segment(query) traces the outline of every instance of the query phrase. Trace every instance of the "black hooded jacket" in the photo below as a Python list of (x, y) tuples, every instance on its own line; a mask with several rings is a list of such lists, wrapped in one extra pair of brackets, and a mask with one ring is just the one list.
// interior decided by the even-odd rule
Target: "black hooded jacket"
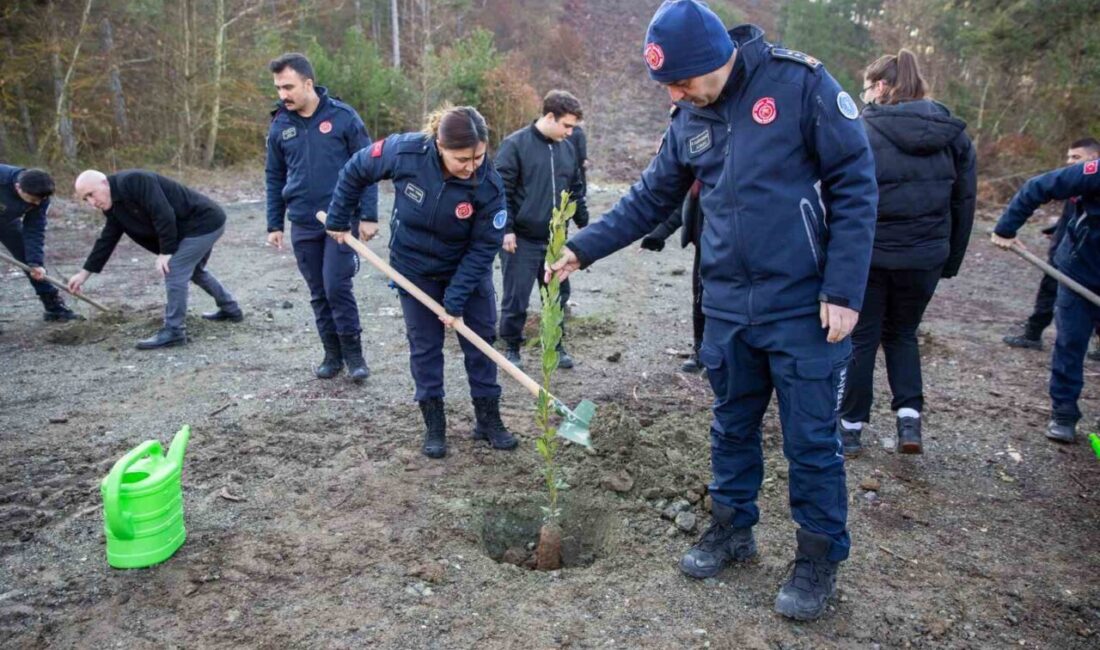
[(917, 100), (891, 105), (868, 104), (862, 115), (874, 157), (879, 193), (878, 216), (871, 267), (887, 269), (933, 269), (943, 265), (942, 277), (949, 278), (958, 274), (972, 230), (976, 203), (976, 154), (965, 131), (966, 123), (952, 116), (946, 106), (930, 100)]

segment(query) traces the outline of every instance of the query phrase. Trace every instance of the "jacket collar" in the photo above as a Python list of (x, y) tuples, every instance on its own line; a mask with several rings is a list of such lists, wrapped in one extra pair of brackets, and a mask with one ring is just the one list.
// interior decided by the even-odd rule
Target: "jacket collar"
[(556, 143), (553, 140), (547, 137), (538, 129), (537, 124), (537, 119), (531, 123), (529, 128), (537, 138), (543, 142), (552, 145)]

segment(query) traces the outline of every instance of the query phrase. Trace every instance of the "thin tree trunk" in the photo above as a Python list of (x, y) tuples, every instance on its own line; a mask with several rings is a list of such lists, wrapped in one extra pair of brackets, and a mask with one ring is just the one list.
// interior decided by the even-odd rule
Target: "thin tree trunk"
[(381, 39), (381, 31), (379, 5), (379, 0), (371, 0), (372, 7), (371, 30), (372, 41), (377, 45)]
[(120, 72), (114, 57), (113, 31), (109, 18), (105, 17), (101, 23), (101, 28), (103, 48), (108, 61), (108, 84), (111, 92), (116, 126), (120, 135), (125, 137), (128, 133), (128, 121), (125, 98), (123, 91)]
[(87, 0), (76, 36), (73, 52), (67, 69), (63, 74), (59, 50), (61, 45), (56, 29), (56, 16), (51, 2), (48, 14), (52, 30), (51, 64), (54, 80), (56, 102), (55, 121), (55, 130), (61, 146), (64, 159), (71, 165), (76, 163), (77, 149), (70, 112), (70, 99), (69, 92), (70, 84), (78, 59), (84, 32), (92, 5), (93, 0)]
[(203, 161), (204, 166), (208, 168), (213, 166), (214, 157), (219, 128), (221, 105), (221, 81), (225, 55), (225, 35), (226, 31), (225, 8), (225, 0), (215, 0), (215, 10), (214, 23), (216, 27), (214, 50), (214, 63), (211, 94), (210, 117), (210, 123)]
[[(18, 82), (13, 84), (13, 92), (18, 107), (20, 123), (23, 129), (26, 146), (28, 152), (35, 152), (38, 148), (36, 136), (30, 116), (29, 106), (24, 94), (22, 83)], [(15, 60), (16, 55), (11, 38), (5, 38), (6, 51), (9, 62)]]
[(0, 159), (11, 160), (11, 150), (9, 133), (4, 118), (0, 115)]
[(194, 162), (195, 140), (195, 133), (191, 102), (191, 86), (192, 80), (191, 57), (192, 25), (192, 5), (191, 0), (181, 0), (182, 45), (182, 55), (183, 77), (181, 87), (182, 103), (181, 128), (181, 146), (183, 150), (183, 162), (190, 164)]
[(392, 39), (393, 67), (397, 69), (401, 69), (400, 36), (400, 31), (398, 5), (398, 0), (391, 0), (391, 25)]

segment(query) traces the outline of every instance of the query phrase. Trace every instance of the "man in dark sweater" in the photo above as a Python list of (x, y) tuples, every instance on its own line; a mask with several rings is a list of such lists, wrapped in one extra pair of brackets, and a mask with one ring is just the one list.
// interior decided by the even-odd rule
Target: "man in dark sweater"
[(146, 170), (128, 170), (109, 176), (95, 170), (86, 170), (76, 178), (75, 189), (78, 199), (105, 213), (106, 222), (82, 269), (69, 279), (69, 289), (78, 293), (91, 274), (101, 272), (124, 233), (142, 247), (156, 254), (156, 268), (164, 278), (167, 298), (163, 328), (151, 337), (138, 342), (137, 349), (149, 349), (186, 344), (185, 321), (189, 281), (193, 282), (215, 299), (218, 310), (201, 315), (207, 320), (239, 322), (244, 317), (236, 300), (205, 267), (214, 244), (224, 232), (226, 216), (221, 207), (211, 199), (173, 180)]
[[(502, 141), (495, 163), (505, 185), (508, 215), (502, 249), (503, 295), (501, 309), (500, 336), (507, 345), (506, 357), (521, 367), (520, 347), (531, 291), (536, 282), (542, 285), (542, 267), (546, 253), (552, 209), (559, 203), (561, 191), (567, 190), (578, 204), (574, 222), (582, 228), (588, 223), (582, 160), (569, 138), (583, 115), (580, 103), (574, 95), (556, 89), (547, 94), (543, 103), (542, 116), (531, 124), (511, 134)], [(563, 345), (559, 344), (559, 367), (570, 368), (574, 365)], [(561, 301), (564, 308), (570, 295), (563, 285)]]

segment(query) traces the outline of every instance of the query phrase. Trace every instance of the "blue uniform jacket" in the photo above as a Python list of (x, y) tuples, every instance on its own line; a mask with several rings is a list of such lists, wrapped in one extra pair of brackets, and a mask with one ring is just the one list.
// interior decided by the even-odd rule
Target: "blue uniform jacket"
[(44, 200), (37, 206), (23, 201), (15, 189), (16, 178), (23, 168), (0, 164), (0, 228), (7, 227), (21, 219), (25, 258), (24, 263), (30, 266), (39, 267), (44, 266), (44, 245), (49, 199)]
[(390, 136), (359, 152), (344, 166), (334, 191), (327, 224), (329, 230), (345, 231), (350, 229), (357, 197), (362, 191), (384, 179), (392, 179), (395, 195), (391, 225), (390, 264), (403, 275), (450, 279), (442, 303), (449, 314), (461, 315), (470, 293), (491, 279), (493, 259), (501, 247), (507, 215), (503, 182), (488, 157), (471, 179), (444, 178), (442, 164), (433, 138), (422, 133), (410, 133)]
[(877, 199), (874, 163), (855, 104), (817, 60), (800, 53), (779, 49), (764, 41), (762, 30), (746, 24), (729, 32), (738, 48), (733, 73), (718, 100), (703, 109), (682, 101), (675, 109), (659, 152), (640, 179), (603, 219), (575, 235), (567, 245), (587, 265), (646, 235), (678, 207), (695, 177), (702, 181), (701, 204), (705, 218), (701, 240), (701, 274), (703, 282), (703, 310), (706, 315), (744, 324), (764, 323), (818, 312), (820, 300), (860, 310), (873, 246)]
[[(294, 223), (313, 228), (321, 227), (315, 216), (318, 211), (327, 209), (337, 177), (344, 164), (358, 151), (370, 145), (371, 139), (363, 122), (353, 108), (334, 98), (329, 98), (325, 87), (316, 87), (321, 103), (309, 119), (280, 107), (274, 111), (267, 141), (266, 166), (267, 232), (284, 230), (284, 214)], [(367, 221), (377, 222), (377, 188), (372, 186), (362, 194), (355, 218)]]
[(1017, 232), (1040, 205), (1055, 200), (1066, 200), (1079, 196), (1077, 215), (1065, 224), (1065, 233), (1055, 255), (1055, 266), (1070, 277), (1094, 291), (1100, 290), (1100, 161), (1090, 161), (1055, 170), (1035, 177), (1027, 181), (1016, 194), (999, 220), (994, 230), (997, 235), (1013, 239)]

